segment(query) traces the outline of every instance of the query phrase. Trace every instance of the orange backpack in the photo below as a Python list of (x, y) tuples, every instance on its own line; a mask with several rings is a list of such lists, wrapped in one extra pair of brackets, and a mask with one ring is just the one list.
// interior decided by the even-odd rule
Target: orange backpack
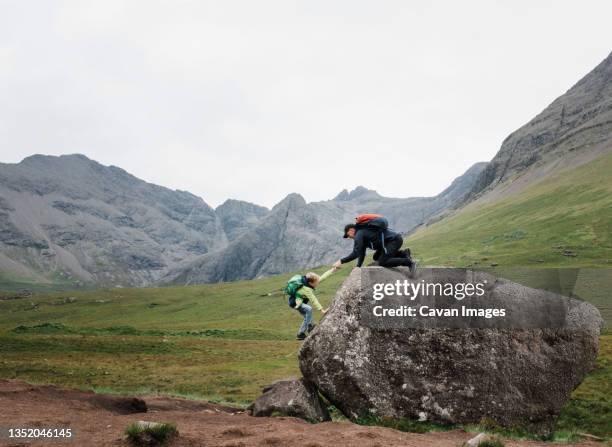
[(383, 216), (379, 214), (375, 214), (371, 213), (369, 214), (362, 214), (358, 216), (355, 218), (356, 222), (355, 221), (356, 225), (364, 225), (371, 221), (375, 219), (382, 218), (383, 218)]

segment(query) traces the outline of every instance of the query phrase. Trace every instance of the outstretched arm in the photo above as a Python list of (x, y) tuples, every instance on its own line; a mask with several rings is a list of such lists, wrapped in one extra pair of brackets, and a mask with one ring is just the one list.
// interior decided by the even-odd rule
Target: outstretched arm
[[(339, 264), (344, 264), (359, 258), (357, 265), (359, 268), (363, 262), (365, 255), (366, 247), (361, 232), (357, 232), (354, 242), (353, 250), (350, 254), (339, 260)], [(333, 265), (336, 266), (337, 263)]]
[(336, 270), (335, 268), (331, 268), (321, 275), (319, 279), (319, 283), (322, 282), (331, 276)]

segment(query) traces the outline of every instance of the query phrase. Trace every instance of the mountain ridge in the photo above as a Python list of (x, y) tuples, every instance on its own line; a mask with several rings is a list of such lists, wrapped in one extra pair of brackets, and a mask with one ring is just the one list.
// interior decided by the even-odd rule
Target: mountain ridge
[[(214, 209), (200, 197), (186, 191), (174, 190), (141, 180), (118, 166), (106, 166), (81, 154), (69, 154), (58, 156), (34, 154), (17, 163), (0, 163), (0, 274), (4, 277), (46, 282), (53, 281), (75, 284), (95, 284), (99, 286), (143, 286), (157, 283), (170, 272), (207, 254), (221, 251), (261, 224), (266, 216), (289, 204), (288, 209), (309, 208), (302, 221), (291, 223), (307, 232), (323, 232), (322, 240), (312, 235), (305, 238), (311, 245), (303, 250), (300, 258), (291, 255), (287, 247), (275, 251), (277, 255), (284, 250), (280, 261), (241, 241), (242, 257), (247, 249), (261, 254), (262, 259), (253, 258), (247, 272), (257, 275), (287, 271), (274, 264), (288, 260), (286, 268), (305, 267), (327, 260), (322, 254), (328, 252), (325, 243), (337, 244), (339, 228), (354, 217), (356, 202), (381, 202), (392, 208), (403, 203), (420, 203), (427, 211), (446, 206), (446, 202), (431, 203), (430, 199), (390, 199), (364, 187), (354, 189), (344, 201), (307, 202), (297, 193), (289, 194), (271, 209), (245, 201), (229, 199)], [(215, 278), (226, 280), (234, 276), (217, 267), (212, 269)], [(287, 228), (267, 222), (267, 228), (278, 226), (278, 233), (283, 234)], [(389, 212), (394, 224), (402, 219)], [(324, 231), (313, 222), (323, 221)], [(289, 230), (293, 238), (299, 238), (298, 234)], [(205, 258), (219, 259), (217, 255)]]
[[(221, 250), (203, 255), (198, 259), (181, 265), (160, 280), (160, 284), (194, 284), (249, 279), (272, 275), (333, 262), (351, 249), (351, 241), (342, 238), (342, 228), (346, 223), (353, 222), (356, 215), (368, 212), (384, 214), (388, 218), (391, 227), (403, 233), (408, 233), (428, 219), (452, 205), (467, 192), (476, 176), (487, 163), (476, 163), (442, 192), (435, 197), (398, 199), (383, 197), (364, 187), (355, 187), (354, 194), (342, 192), (332, 200), (307, 203), (301, 195), (292, 192), (279, 202), (259, 224)], [(258, 263), (250, 257), (254, 253), (258, 253)]]
[(612, 52), (604, 60), (534, 117), (505, 138), (499, 150), (477, 179), (474, 186), (467, 197), (468, 201), (480, 196), (502, 183), (510, 182), (532, 166), (540, 166), (551, 162), (555, 158), (567, 157), (573, 152), (587, 151), (609, 140), (612, 133)]

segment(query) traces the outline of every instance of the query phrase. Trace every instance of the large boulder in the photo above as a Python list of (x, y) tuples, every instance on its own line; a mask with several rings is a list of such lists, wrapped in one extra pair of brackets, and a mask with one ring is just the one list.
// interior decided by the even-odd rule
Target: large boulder
[[(313, 333), (305, 341), (300, 352), (300, 367), (304, 377), (315, 384), (326, 398), (352, 420), (368, 415), (424, 420), (442, 423), (468, 423), (493, 422), (505, 427), (521, 427), (543, 435), (551, 434), (556, 417), (572, 392), (591, 369), (598, 350), (598, 337), (602, 323), (599, 311), (588, 303), (524, 286), (480, 272), (457, 269), (442, 269), (442, 276), (434, 269), (423, 269), (415, 281), (438, 276), (449, 282), (465, 281), (487, 283), (487, 297), (500, 306), (513, 310), (528, 309), (514, 324), (530, 324), (535, 327), (495, 327), (487, 320), (488, 327), (446, 327), (442, 324), (413, 328), (366, 318), (372, 306), (372, 296), (362, 284), (363, 273), (379, 266), (353, 270), (338, 292), (329, 311)], [(537, 328), (538, 318), (531, 318), (540, 301), (546, 303), (541, 311), (543, 327)], [(406, 278), (408, 274), (400, 269), (388, 269)], [(544, 314), (552, 314), (557, 321), (547, 320)], [(559, 309), (565, 311), (559, 325)], [(554, 305), (552, 301), (562, 303), (561, 307)]]
[(263, 394), (259, 397), (249, 406), (248, 410), (252, 416), (272, 416), (276, 413), (281, 415), (297, 417), (304, 419), (311, 422), (321, 422), (331, 420), (330, 414), (321, 399), (315, 386), (303, 379), (291, 379), (278, 381), (263, 389)]

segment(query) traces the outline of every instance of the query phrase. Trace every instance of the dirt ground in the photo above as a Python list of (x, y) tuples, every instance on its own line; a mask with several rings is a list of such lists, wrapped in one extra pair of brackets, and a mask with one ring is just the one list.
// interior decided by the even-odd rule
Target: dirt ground
[[(129, 446), (123, 432), (130, 423), (141, 420), (146, 421), (172, 422), (177, 424), (179, 435), (170, 446), (224, 446), (228, 447), (273, 446), (333, 447), (350, 446), (384, 447), (399, 446), (458, 446), (475, 435), (458, 430), (423, 434), (406, 433), (386, 428), (361, 426), (347, 422), (332, 422), (313, 425), (295, 418), (260, 418), (252, 417), (237, 409), (209, 403), (175, 398), (151, 396), (141, 398), (146, 402), (147, 412), (140, 412), (144, 409), (142, 400), (58, 388), (53, 386), (30, 385), (19, 381), (0, 380), (0, 427), (6, 429), (23, 427), (72, 428), (76, 437), (67, 441), (30, 441), (1, 439), (0, 445), (14, 446), (41, 445), (81, 447), (98, 446)], [(551, 447), (556, 444), (507, 440), (505, 446), (542, 446)], [(586, 442), (578, 445), (594, 447), (601, 444)]]

